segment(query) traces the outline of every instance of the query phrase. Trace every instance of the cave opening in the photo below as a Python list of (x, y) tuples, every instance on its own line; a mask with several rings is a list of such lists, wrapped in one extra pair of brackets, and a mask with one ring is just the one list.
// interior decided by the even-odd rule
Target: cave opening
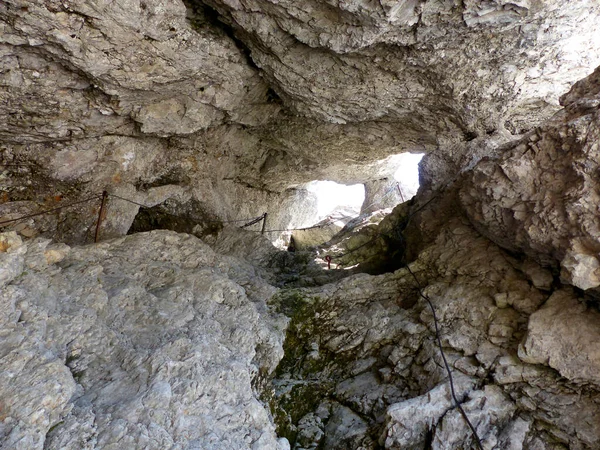
[(341, 184), (333, 181), (323, 180), (316, 180), (308, 183), (303, 187), (315, 197), (316, 207), (316, 214), (308, 220), (308, 226), (314, 225), (328, 218), (354, 218), (362, 214), (382, 209), (391, 208), (410, 199), (415, 196), (419, 188), (419, 165), (424, 155), (423, 153), (402, 153), (404, 154), (393, 155), (379, 162), (383, 168), (381, 177), (354, 184)]
[(202, 238), (219, 232), (222, 228), (223, 224), (217, 217), (208, 212), (204, 206), (200, 202), (193, 200), (183, 203), (177, 201), (173, 199), (170, 199), (160, 204), (150, 207), (140, 207), (127, 233), (129, 235), (137, 233), (161, 229), (166, 229), (175, 231), (179, 233), (188, 233)]
[(419, 180), (419, 165), (425, 153), (405, 153), (397, 156), (397, 164), (398, 164), (393, 176), (394, 180), (398, 183), (400, 191), (402, 195), (402, 201), (407, 201), (416, 195), (420, 185)]
[(324, 180), (322, 181), (312, 181), (306, 185), (306, 189), (315, 196), (317, 205), (316, 216), (312, 219), (313, 225), (328, 217), (336, 216), (353, 217), (358, 216), (365, 199), (365, 188), (364, 184), (356, 184), (346, 185), (337, 183), (333, 181)]
[(332, 181), (313, 181), (303, 186), (310, 194), (314, 205), (313, 213), (304, 218), (304, 225), (291, 231), (289, 239), (284, 246), (289, 246), (287, 250), (307, 250), (317, 248), (323, 250), (348, 239), (365, 227), (376, 227), (393, 208), (410, 200), (415, 196), (419, 188), (419, 165), (424, 153), (404, 153), (390, 156), (374, 164), (373, 177), (360, 184), (343, 185)]

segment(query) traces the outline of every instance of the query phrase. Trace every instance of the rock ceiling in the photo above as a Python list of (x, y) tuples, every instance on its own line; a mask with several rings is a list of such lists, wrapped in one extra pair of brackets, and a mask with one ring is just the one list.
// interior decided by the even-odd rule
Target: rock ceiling
[[(558, 97), (600, 63), (600, 6), (594, 1), (563, 2), (555, 1), (339, 1), (190, 1), (143, 0), (99, 1), (7, 0), (0, 5), (0, 135), (2, 163), (32, 164), (31, 168), (6, 168), (5, 200), (41, 203), (49, 194), (75, 200), (106, 189), (151, 206), (171, 200), (181, 206), (194, 203), (209, 216), (230, 219), (253, 217), (269, 209), (274, 225), (291, 226), (289, 209), (308, 200), (295, 187), (315, 179), (329, 179), (352, 184), (390, 175), (375, 162), (404, 151), (437, 153), (454, 162), (470, 140), (479, 139), (480, 147), (494, 147), (530, 130), (559, 109)], [(122, 217), (106, 224), (105, 236), (121, 235), (128, 229), (137, 210), (133, 205), (112, 206)], [(82, 242), (86, 227), (82, 223), (56, 232), (55, 237)], [(3, 212), (32, 212), (37, 205), (23, 203)], [(428, 178), (440, 180), (444, 176), (432, 173)]]

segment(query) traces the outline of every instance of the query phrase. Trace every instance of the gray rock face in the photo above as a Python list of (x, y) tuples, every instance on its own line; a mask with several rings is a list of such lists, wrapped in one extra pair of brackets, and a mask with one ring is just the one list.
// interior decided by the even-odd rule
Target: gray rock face
[[(254, 387), (278, 365), (272, 404), (278, 433), (292, 440), (293, 448), (376, 448), (420, 448), (427, 442), (439, 449), (460, 448), (473, 442), (470, 432), (453, 406), (435, 338), (433, 320), (427, 305), (420, 300), (413, 277), (405, 269), (379, 276), (357, 275), (322, 287), (277, 291), (262, 280), (272, 278), (266, 271), (277, 253), (255, 234), (230, 228), (212, 245), (227, 256), (220, 256), (193, 237), (169, 232), (151, 232), (77, 249), (37, 239), (25, 245), (14, 233), (1, 235), (3, 324), (2, 363), (6, 369), (0, 384), (0, 398), (8, 407), (2, 430), (3, 444), (11, 448), (169, 448), (285, 448), (287, 441), (277, 440), (274, 426)], [(573, 294), (557, 291), (540, 310), (546, 298), (543, 269), (513, 260), (462, 220), (453, 219), (411, 266), (437, 311), (442, 341), (454, 374), (457, 393), (486, 448), (551, 448), (558, 443), (581, 449), (593, 448), (600, 436), (592, 418), (600, 414), (592, 387), (597, 381), (593, 352), (595, 313), (585, 309)], [(283, 352), (282, 343), (287, 321), (273, 307), (291, 317)]]
[(406, 189), (402, 189), (399, 183), (392, 179), (384, 178), (386, 179), (376, 180), (365, 183), (365, 200), (361, 210), (361, 214), (370, 213), (383, 209), (392, 208), (398, 204), (410, 199), (417, 192), (411, 192)]
[(600, 77), (600, 68), (580, 83), (568, 94), (561, 98), (565, 108), (550, 121), (503, 153), (499, 159), (482, 161), (475, 167), (461, 193), (462, 203), (472, 220), (480, 230), (500, 245), (513, 251), (522, 251), (546, 265), (562, 267), (564, 280), (582, 289), (590, 289), (600, 286), (600, 263), (597, 258), (600, 231), (597, 219), (596, 177), (600, 135), (600, 117), (598, 113)]
[[(413, 398), (404, 402), (391, 405), (386, 412), (386, 428), (380, 440), (386, 448), (397, 448), (397, 449), (418, 447), (426, 438), (426, 433), (432, 428), (432, 424), (438, 422), (452, 407), (449, 384), (443, 383), (421, 396)], [(456, 379), (459, 398), (463, 397), (466, 392), (473, 388), (474, 382), (465, 376)]]
[[(569, 448), (593, 449), (600, 440), (596, 420), (598, 416), (595, 338), (596, 313), (582, 305), (582, 299), (566, 291), (556, 291), (549, 299), (542, 269), (533, 270), (534, 262), (519, 262), (457, 218), (448, 221), (436, 238), (410, 266), (436, 310), (444, 350), (453, 372), (457, 395), (485, 447), (490, 449)], [(472, 433), (454, 406), (436, 340), (432, 314), (427, 304), (420, 298), (414, 278), (405, 268), (380, 276), (355, 275), (331, 285), (292, 292), (280, 292), (273, 302), (292, 317), (284, 348), (286, 353), (277, 371), (275, 385), (280, 411), (275, 415), (280, 431), (300, 448), (313, 448), (306, 441), (324, 442), (325, 448), (339, 448), (335, 442), (351, 442), (350, 448), (420, 448), (430, 445), (437, 449), (475, 448)], [(349, 407), (344, 421), (338, 415)]]
[(583, 58), (591, 68), (600, 62), (596, 49), (582, 57), (568, 51), (578, 44), (587, 50), (597, 48), (592, 42), (597, 31), (598, 7), (586, 2), (565, 10), (563, 3), (518, 1), (461, 2), (445, 1), (360, 2), (322, 2), (313, 0), (299, 4), (291, 0), (273, 2), (261, 0), (233, 1), (211, 0), (211, 4), (228, 19), (251, 51), (252, 57), (287, 105), (301, 114), (338, 123), (385, 119), (402, 122), (406, 129), (427, 132), (469, 131), (478, 133), (504, 126), (518, 132), (521, 128), (529, 129), (532, 116), (543, 117), (557, 107), (554, 91), (561, 83), (563, 92), (568, 88), (567, 79), (572, 76), (572, 82), (586, 75), (568, 60)]
[(551, 296), (542, 308), (533, 314), (529, 320), (527, 336), (522, 346), (519, 350), (519, 357), (525, 362), (537, 364), (546, 364), (559, 371), (561, 375), (577, 383), (589, 383), (595, 385), (600, 384), (600, 373), (598, 369), (600, 364), (600, 353), (596, 346), (599, 331), (596, 326), (600, 314), (579, 301), (575, 295), (568, 291), (558, 291)]
[[(14, 449), (282, 449), (472, 448), (475, 440), (452, 401), (426, 295), (435, 307), (443, 348), (453, 372), (459, 399), (486, 449), (595, 450), (600, 447), (597, 307), (600, 273), (597, 181), (600, 89), (600, 62), (600, 5), (595, 1), (471, 0), (344, 1), (240, 0), (175, 1), (7, 0), (0, 4), (0, 222), (49, 209), (53, 212), (1, 228), (0, 251), (0, 447)], [(311, 252), (277, 252), (259, 232), (259, 224), (241, 231), (237, 227), (268, 211), (267, 229), (301, 228), (315, 209), (315, 199), (302, 186), (315, 179), (367, 184), (366, 215), (319, 250), (334, 258), (331, 271), (319, 266)], [(406, 152), (428, 153), (421, 166), (421, 192), (385, 218), (369, 206), (386, 207), (398, 201), (384, 198), (393, 172), (389, 157)], [(110, 192), (97, 245), (75, 246), (92, 241), (103, 189)], [(147, 230), (163, 226), (202, 237), (162, 230), (123, 237), (130, 230)], [(82, 199), (74, 208), (56, 209)]]
[[(266, 103), (267, 86), (246, 62), (243, 54), (228, 38), (206, 26), (206, 20), (196, 11), (195, 22), (186, 21), (186, 7), (180, 2), (168, 4), (160, 0), (130, 1), (102, 5), (84, 0), (66, 3), (47, 1), (31, 2), (12, 0), (3, 3), (0, 13), (2, 21), (2, 52), (5, 75), (2, 115), (8, 126), (3, 131), (2, 139), (18, 141), (60, 139), (108, 134), (134, 134), (136, 123), (142, 133), (163, 135), (186, 134), (220, 123), (227, 117), (242, 124), (258, 123), (278, 109)], [(27, 103), (32, 97), (36, 103), (32, 106)], [(22, 111), (17, 117), (11, 111)]]
[[(559, 109), (558, 97), (600, 63), (597, 36), (600, 10), (594, 2), (472, 1), (337, 2), (248, 0), (199, 2), (125, 1), (102, 4), (93, 1), (7, 0), (0, 7), (0, 162), (30, 164), (29, 168), (1, 168), (10, 210), (24, 214), (40, 211), (51, 196), (73, 201), (107, 190), (152, 207), (172, 200), (189, 219), (215, 220), (231, 220), (255, 217), (268, 210), (274, 229), (298, 227), (289, 215), (305, 206), (295, 188), (318, 178), (348, 183), (371, 182), (390, 175), (381, 164), (389, 156), (409, 151), (436, 153), (440, 172), (454, 172), (448, 161), (459, 162), (464, 152), (464, 140), (499, 135), (498, 142), (532, 129)], [(30, 219), (24, 236), (35, 234), (77, 244), (90, 242), (90, 210), (77, 207), (66, 217)], [(129, 229), (139, 209), (133, 204), (121, 204), (105, 224), (104, 238), (121, 236)]]
[(0, 391), (3, 407), (3, 423), (0, 438), (3, 448), (25, 449), (196, 448), (266, 449), (287, 448), (277, 441), (267, 410), (258, 400), (253, 384), (259, 376), (268, 376), (282, 356), (282, 341), (286, 320), (268, 313), (264, 302), (275, 290), (263, 282), (248, 264), (234, 258), (218, 256), (194, 237), (168, 232), (155, 232), (110, 241), (94, 247), (72, 248), (39, 240), (24, 245), (13, 235), (2, 235), (6, 246), (1, 254), (3, 267), (11, 271), (0, 294), (3, 306)]

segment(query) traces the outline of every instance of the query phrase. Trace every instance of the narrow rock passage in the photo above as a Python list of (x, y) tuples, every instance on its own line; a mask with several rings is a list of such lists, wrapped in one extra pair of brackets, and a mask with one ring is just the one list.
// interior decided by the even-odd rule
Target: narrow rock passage
[[(485, 450), (598, 450), (600, 446), (600, 302), (600, 154), (600, 4), (596, 1), (474, 0), (337, 1), (301, 0), (0, 0), (0, 447), (12, 450), (285, 450), (476, 449), (475, 435), (452, 400), (440, 343), (454, 379), (455, 393)], [(316, 248), (298, 235), (297, 252), (278, 251), (272, 244), (282, 235), (263, 237), (260, 231), (297, 229), (318, 208), (306, 183), (323, 179), (366, 186), (365, 214)], [(382, 214), (395, 156), (422, 153), (417, 196)], [(97, 195), (109, 193), (103, 209)]]

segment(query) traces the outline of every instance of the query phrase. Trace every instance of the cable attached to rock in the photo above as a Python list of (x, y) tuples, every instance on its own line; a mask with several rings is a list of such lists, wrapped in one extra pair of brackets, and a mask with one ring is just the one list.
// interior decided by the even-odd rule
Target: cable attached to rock
[(264, 220), (266, 212), (264, 214), (258, 217), (253, 219), (247, 223), (241, 226), (241, 228), (245, 228), (255, 224)]
[[(367, 206), (361, 207), (361, 210), (367, 211), (370, 207), (377, 203), (381, 202), (384, 199), (393, 191), (397, 189), (398, 189), (401, 194), (401, 192), (398, 181), (394, 183), (394, 184), (390, 186), (386, 192), (380, 197), (369, 204)], [(402, 203), (404, 203), (405, 202), (402, 196)]]
[(35, 217), (57, 211), (74, 206), (80, 204), (88, 202), (92, 200), (98, 200), (100, 197), (100, 195), (95, 195), (95, 196), (87, 198), (83, 200), (64, 205), (54, 208), (23, 216), (13, 219), (7, 220), (0, 222), (0, 227), (10, 223), (19, 221)]
[[(234, 220), (224, 221), (226, 220), (213, 220), (197, 219), (199, 222), (210, 223), (228, 224), (229, 223), (238, 223), (254, 221), (245, 225), (246, 226), (259, 222), (264, 218), (264, 214), (254, 218), (250, 218)], [(108, 194), (108, 197), (113, 197), (120, 200), (125, 201), (138, 206), (146, 209), (150, 209), (151, 207), (115, 194)], [(163, 214), (182, 219), (188, 219), (189, 221), (190, 217), (178, 215), (163, 211)]]
[[(346, 256), (355, 252), (371, 243), (376, 241), (379, 237), (390, 237), (390, 235), (386, 233), (381, 232), (377, 232), (371, 239), (356, 247), (348, 251), (338, 255), (333, 255), (331, 258), (340, 259)], [(413, 211), (401, 222), (403, 231), (408, 225), (410, 221), (417, 213), (423, 209), (440, 195), (440, 191), (439, 191), (422, 205)], [(446, 188), (449, 184), (448, 182), (442, 189)]]
[(448, 376), (451, 394), (456, 406), (471, 430), (477, 446), (479, 450), (483, 450), (483, 446), (475, 428), (472, 424), (458, 399), (456, 394), (451, 370), (445, 355), (441, 341), (441, 340), (437, 316), (432, 301), (423, 292), (422, 287), (417, 277), (407, 264), (405, 267), (415, 280), (419, 291), (419, 295), (427, 302), (432, 312), (437, 342)]
[[(302, 228), (290, 229), (276, 229), (264, 230), (263, 233), (270, 232), (280, 232), (299, 231), (303, 231), (308, 230), (325, 227), (332, 224), (331, 219), (331, 217), (327, 217), (323, 220), (327, 220), (327, 222), (307, 227)], [(260, 232), (256, 230), (252, 230), (250, 231), (258, 232)]]
[[(0, 228), (8, 224), (62, 210), (68, 208), (93, 200), (97, 200), (102, 198), (106, 199), (110, 197), (125, 201), (143, 208), (149, 209), (150, 207), (140, 203), (114, 194), (109, 194), (105, 192), (101, 194), (97, 194), (86, 199), (39, 212), (18, 217), (14, 219), (6, 220), (0, 222)], [(216, 220), (201, 220), (202, 222), (209, 223), (219, 223), (223, 224), (249, 222), (243, 226), (248, 226), (259, 222), (264, 219), (265, 214), (258, 217), (249, 219), (243, 219), (226, 221)], [(184, 219), (189, 219), (189, 217), (164, 212), (164, 214), (174, 217)]]

